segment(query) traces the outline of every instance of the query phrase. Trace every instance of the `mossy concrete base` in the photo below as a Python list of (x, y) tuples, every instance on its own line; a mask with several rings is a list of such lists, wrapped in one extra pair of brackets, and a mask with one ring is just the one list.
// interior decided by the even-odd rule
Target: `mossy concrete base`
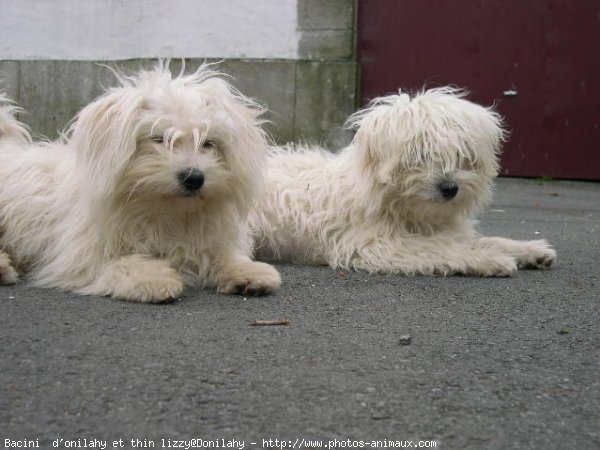
[[(231, 77), (231, 83), (247, 96), (256, 100), (269, 109), (266, 118), (270, 121), (265, 127), (278, 143), (302, 140), (321, 143), (337, 149), (348, 141), (348, 133), (341, 128), (345, 118), (355, 110), (356, 66), (355, 62), (275, 60), (249, 60), (237, 59), (221, 61), (217, 67)], [(103, 63), (87, 61), (0, 61), (0, 72), (5, 72), (2, 88), (28, 112), (22, 118), (37, 136), (44, 135), (54, 140), (79, 110), (103, 92), (104, 88), (116, 85), (115, 77), (105, 64), (127, 71), (133, 71), (152, 66), (156, 61), (147, 59)], [(205, 61), (199, 59), (185, 60), (186, 70), (193, 70)], [(171, 70), (176, 74), (180, 69), (182, 60), (172, 60)]]

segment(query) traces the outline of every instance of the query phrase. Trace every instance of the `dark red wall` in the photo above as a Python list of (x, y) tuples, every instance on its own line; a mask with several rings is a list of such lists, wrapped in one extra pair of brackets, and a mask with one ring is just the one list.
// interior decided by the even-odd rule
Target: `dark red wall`
[[(548, 176), (579, 179), (600, 179), (600, 0), (359, 0), (359, 34), (358, 43), (362, 75), (361, 88), (363, 103), (373, 97), (396, 91), (400, 87), (412, 90), (450, 84), (471, 90), (470, 99), (486, 105), (496, 102), (512, 133), (502, 159), (502, 174), (519, 176)], [(517, 96), (507, 97), (503, 93), (508, 90), (516, 90)]]

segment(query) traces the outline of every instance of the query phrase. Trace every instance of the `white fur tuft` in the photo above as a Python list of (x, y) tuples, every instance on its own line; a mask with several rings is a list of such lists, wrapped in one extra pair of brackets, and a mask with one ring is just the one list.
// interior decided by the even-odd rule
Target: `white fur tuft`
[(25, 142), (30, 142), (31, 138), (27, 127), (15, 118), (16, 114), (22, 112), (22, 110), (14, 105), (13, 101), (8, 98), (4, 93), (0, 92), (0, 141)]

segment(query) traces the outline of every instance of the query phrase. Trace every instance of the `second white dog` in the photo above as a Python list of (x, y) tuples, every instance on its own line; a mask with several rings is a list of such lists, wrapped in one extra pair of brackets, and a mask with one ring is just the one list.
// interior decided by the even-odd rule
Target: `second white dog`
[[(260, 108), (237, 92), (214, 72), (204, 67), (192, 74), (172, 77), (166, 64), (159, 64), (155, 70), (144, 71), (135, 77), (119, 76), (122, 86), (110, 90), (79, 113), (66, 136), (58, 142), (31, 144), (23, 128), (14, 118), (14, 109), (7, 104), (0, 108), (0, 249), (11, 256), (17, 268), (27, 272), (34, 284), (90, 294), (105, 295), (141, 302), (159, 302), (179, 297), (185, 285), (216, 286), (219, 292), (250, 295), (258, 295), (278, 289), (281, 280), (278, 273), (271, 265), (250, 260), (251, 242), (248, 236), (247, 215), (263, 188), (266, 148), (265, 136), (260, 126)], [(6, 255), (0, 252), (0, 284), (15, 282), (15, 274)]]
[(464, 92), (450, 88), (440, 88), (422, 92), (411, 99), (407, 94), (392, 95), (377, 99), (349, 119), (349, 124), (357, 130), (352, 143), (337, 155), (319, 148), (274, 148), (269, 156), (268, 193), (254, 218), (260, 257), (374, 272), (414, 274), (466, 274), (482, 276), (510, 276), (519, 268), (548, 268), (557, 255), (544, 240), (518, 241), (494, 237), (480, 237), (475, 230), (475, 216), (479, 209), (490, 201), (492, 183), (498, 172), (497, 154), (504, 138), (501, 119), (495, 112), (465, 100)]

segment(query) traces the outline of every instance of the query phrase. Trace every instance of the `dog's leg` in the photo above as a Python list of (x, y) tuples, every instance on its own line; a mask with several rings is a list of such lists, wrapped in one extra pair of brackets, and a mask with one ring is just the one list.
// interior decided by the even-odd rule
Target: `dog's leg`
[(476, 246), (480, 248), (495, 249), (515, 258), (519, 268), (532, 269), (548, 269), (556, 259), (556, 251), (550, 246), (546, 240), (520, 241), (497, 237), (484, 237), (476, 240)]
[(220, 255), (217, 259), (218, 263), (217, 284), (217, 292), (228, 294), (237, 294), (253, 296), (263, 295), (275, 291), (281, 284), (281, 277), (277, 270), (272, 266), (265, 263), (253, 261), (245, 256), (232, 254), (228, 255)]
[(11, 263), (9, 256), (5, 252), (0, 251), (0, 285), (8, 285), (17, 283), (18, 277), (17, 273)]
[(394, 243), (371, 243), (361, 248), (352, 260), (351, 267), (355, 269), (381, 273), (401, 273), (409, 275), (419, 274), (430, 275), (436, 274), (443, 275), (461, 274), (488, 277), (508, 277), (514, 275), (517, 269), (515, 258), (505, 254), (496, 249), (480, 248), (474, 248), (466, 244), (426, 238), (411, 238)]
[(99, 295), (107, 295), (126, 300), (148, 303), (158, 303), (171, 301), (181, 295), (184, 285), (180, 276), (165, 261), (146, 258), (140, 255), (128, 255), (109, 263), (104, 267), (96, 281), (81, 291), (86, 294)]

